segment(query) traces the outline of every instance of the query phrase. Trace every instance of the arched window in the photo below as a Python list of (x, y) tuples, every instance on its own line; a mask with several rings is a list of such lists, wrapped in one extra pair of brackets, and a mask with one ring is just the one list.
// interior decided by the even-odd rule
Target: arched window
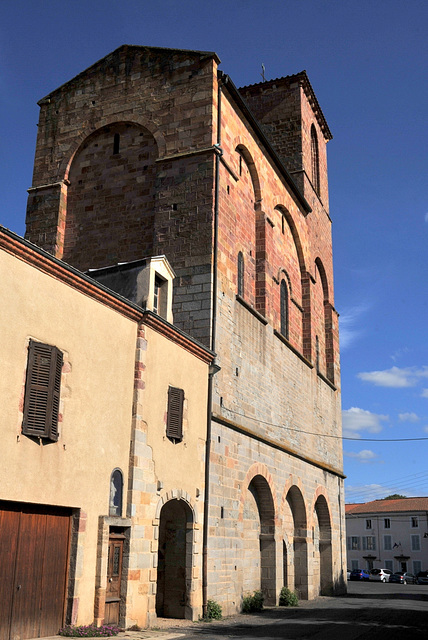
[(285, 279), (281, 279), (280, 292), (280, 332), (287, 340), (289, 336), (289, 301), (288, 288)]
[(319, 167), (319, 158), (318, 143), (316, 131), (313, 124), (311, 127), (311, 154), (312, 176), (312, 183), (315, 190), (318, 195), (320, 192)]
[(122, 509), (123, 487), (123, 477), (122, 473), (120, 469), (117, 468), (113, 470), (110, 479), (110, 489), (109, 512), (109, 516), (122, 516)]
[(243, 297), (244, 295), (244, 260), (242, 252), (238, 252), (238, 262), (237, 266), (238, 270), (237, 279), (237, 291), (239, 296)]

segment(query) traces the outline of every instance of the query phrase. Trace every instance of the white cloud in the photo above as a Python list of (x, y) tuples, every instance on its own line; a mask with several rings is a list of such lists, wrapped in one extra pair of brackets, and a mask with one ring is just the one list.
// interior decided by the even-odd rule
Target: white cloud
[(345, 499), (347, 503), (366, 502), (378, 499), (381, 499), (392, 494), (397, 493), (397, 489), (393, 487), (389, 489), (387, 486), (373, 483), (364, 485), (345, 486)]
[(359, 320), (361, 316), (365, 314), (369, 308), (368, 305), (362, 304), (345, 311), (340, 314), (339, 321), (339, 328), (340, 346), (341, 350), (345, 349), (351, 345), (362, 333), (362, 329), (354, 326)]
[(428, 377), (428, 367), (425, 366), (421, 368), (414, 367), (400, 368), (394, 366), (394, 367), (385, 370), (368, 372), (362, 372), (356, 375), (362, 380), (371, 383), (377, 386), (399, 388), (415, 386), (420, 378)]
[(378, 433), (382, 430), (382, 426), (381, 422), (389, 419), (387, 415), (376, 414), (356, 407), (352, 407), (348, 410), (343, 410), (342, 414), (343, 436), (361, 438), (359, 432), (364, 430), (373, 433)]
[(416, 413), (412, 412), (410, 413), (403, 413), (398, 416), (400, 421), (406, 422), (410, 422), (414, 423), (419, 421), (420, 420), (419, 416)]
[(359, 460), (359, 462), (366, 464), (369, 463), (380, 462), (377, 454), (370, 450), (365, 449), (357, 453), (351, 452), (344, 452), (344, 455)]
[(428, 398), (428, 389), (423, 389), (421, 393), (421, 397), (426, 398)]

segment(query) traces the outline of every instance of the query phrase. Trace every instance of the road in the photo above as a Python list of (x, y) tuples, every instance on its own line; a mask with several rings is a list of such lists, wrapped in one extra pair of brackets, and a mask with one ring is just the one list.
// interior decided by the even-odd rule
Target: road
[[(273, 639), (296, 640), (409, 640), (428, 640), (428, 586), (388, 584), (373, 582), (366, 583), (348, 582), (348, 596), (335, 598), (323, 597), (311, 602), (301, 602), (298, 608), (275, 608), (267, 609), (260, 615), (242, 615), (218, 622), (194, 624), (186, 628), (168, 628), (168, 640), (175, 638), (183, 640), (268, 640)], [(147, 635), (140, 635), (146, 639)]]

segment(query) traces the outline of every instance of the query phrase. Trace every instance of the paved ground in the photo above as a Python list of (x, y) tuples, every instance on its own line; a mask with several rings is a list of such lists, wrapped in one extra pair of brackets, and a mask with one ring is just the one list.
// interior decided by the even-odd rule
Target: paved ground
[(227, 619), (210, 623), (182, 621), (167, 619), (160, 619), (155, 628), (141, 631), (126, 631), (119, 634), (118, 638), (129, 640), (263, 640), (279, 639), (290, 640), (411, 640), (428, 639), (428, 586), (384, 584), (380, 583), (348, 583), (348, 596), (335, 598), (322, 597), (310, 602), (301, 602), (297, 608), (267, 608), (259, 615), (237, 615)]

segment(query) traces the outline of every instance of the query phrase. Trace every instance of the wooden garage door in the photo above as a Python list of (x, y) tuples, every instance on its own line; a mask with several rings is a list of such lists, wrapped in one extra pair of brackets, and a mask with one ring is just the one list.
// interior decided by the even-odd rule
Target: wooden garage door
[(70, 529), (70, 512), (59, 509), (29, 505), (20, 505), (0, 502), (0, 640), (21, 640), (57, 634), (63, 623), (67, 573)]

